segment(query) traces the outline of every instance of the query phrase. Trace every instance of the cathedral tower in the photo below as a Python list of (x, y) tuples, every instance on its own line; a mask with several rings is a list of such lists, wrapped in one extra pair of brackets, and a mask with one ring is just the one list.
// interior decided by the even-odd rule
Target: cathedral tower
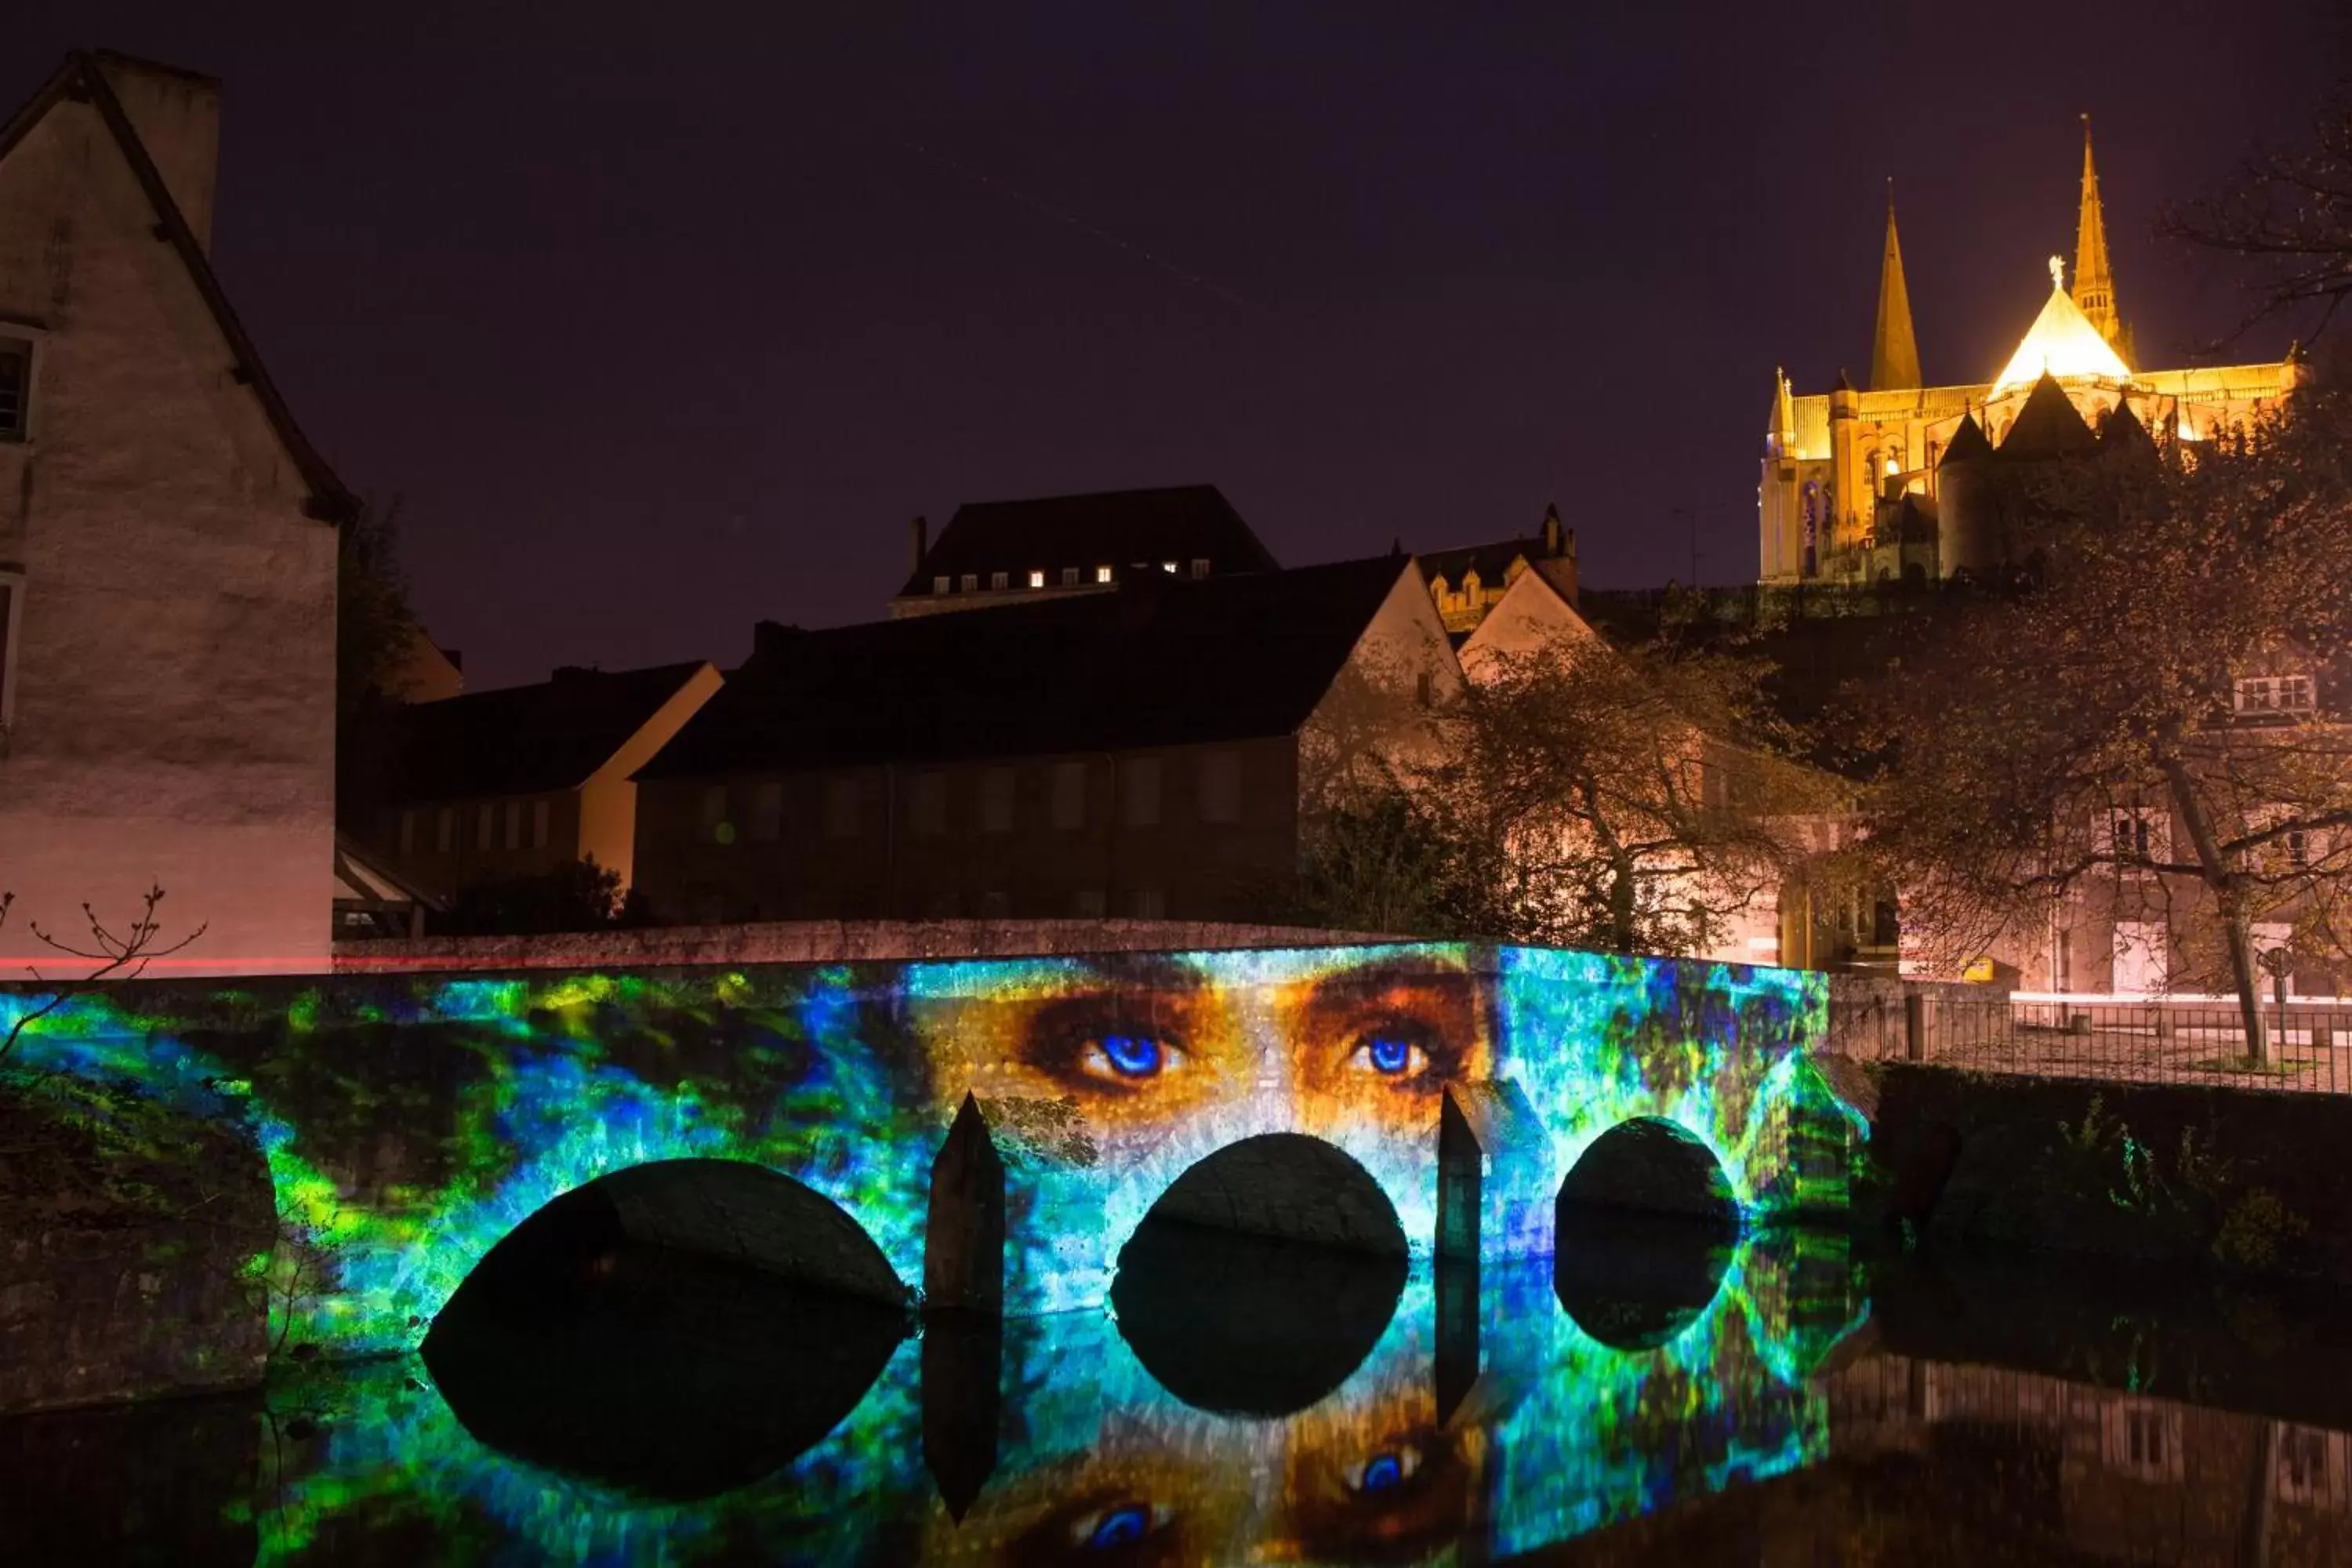
[(2071, 300), (2126, 363), (2132, 359), (2128, 330), (2116, 309), (2103, 212), (2094, 159), (2089, 116), (2082, 115), (2084, 146), (2078, 220), (2077, 247)]
[(1875, 392), (1924, 386), (1902, 259), (1890, 178), (1888, 191), (1885, 241), (1869, 388)]

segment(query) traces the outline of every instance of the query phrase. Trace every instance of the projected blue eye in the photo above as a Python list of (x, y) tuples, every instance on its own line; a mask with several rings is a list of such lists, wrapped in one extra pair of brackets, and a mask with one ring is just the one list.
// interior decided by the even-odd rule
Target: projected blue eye
[(1076, 1053), (1076, 1064), (1080, 1073), (1098, 1083), (1137, 1089), (1158, 1080), (1180, 1068), (1185, 1059), (1183, 1050), (1172, 1041), (1145, 1033), (1106, 1030), (1084, 1040)]
[(1429, 1033), (1420, 1027), (1399, 1025), (1381, 1025), (1360, 1034), (1349, 1058), (1349, 1065), (1359, 1071), (1368, 1072), (1394, 1081), (1427, 1076), (1432, 1068), (1432, 1054)]
[(1128, 1078), (1150, 1076), (1160, 1070), (1162, 1058), (1161, 1047), (1156, 1040), (1141, 1036), (1107, 1035), (1098, 1043), (1098, 1048), (1111, 1069)]
[(1142, 1539), (1150, 1531), (1151, 1521), (1150, 1510), (1141, 1504), (1128, 1504), (1105, 1511), (1094, 1524), (1084, 1543), (1089, 1551), (1107, 1551), (1131, 1544)]
[(1398, 1449), (1378, 1454), (1343, 1474), (1342, 1479), (1349, 1491), (1360, 1497), (1368, 1497), (1396, 1490), (1420, 1469), (1421, 1455), (1416, 1447), (1402, 1445)]

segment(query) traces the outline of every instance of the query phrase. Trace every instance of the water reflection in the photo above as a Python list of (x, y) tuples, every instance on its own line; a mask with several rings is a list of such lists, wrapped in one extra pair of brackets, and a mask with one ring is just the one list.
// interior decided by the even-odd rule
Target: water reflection
[[(230, 1401), (155, 1406), (110, 1428), (92, 1413), (0, 1424), (0, 1536), (64, 1558), (181, 1561), (934, 1563), (1411, 1563), (1496, 1559), (1549, 1549), (1570, 1561), (1746, 1560), (1907, 1563), (2069, 1561), (2319, 1563), (2352, 1552), (2352, 1383), (2324, 1307), (2152, 1305), (2148, 1290), (2082, 1271), (1894, 1277), (1860, 1328), (1849, 1259), (1823, 1237), (1765, 1236), (1706, 1254), (1711, 1289), (1696, 1306), (1686, 1250), (1644, 1258), (1622, 1232), (1582, 1272), (1608, 1285), (1610, 1343), (1566, 1309), (1550, 1268), (1490, 1270), (1481, 1282), (1482, 1357), (1450, 1418), (1438, 1416), (1435, 1280), (1408, 1277), (1366, 1349), (1324, 1396), (1285, 1416), (1244, 1412), (1169, 1315), (1147, 1354), (1128, 1310), (972, 1325), (876, 1349), (851, 1322), (724, 1282), (743, 1319), (686, 1287), (624, 1277), (606, 1305), (578, 1312), (532, 1373), (477, 1381), (437, 1331), (432, 1358), (318, 1371), (273, 1389), (266, 1409)], [(710, 1367), (645, 1338), (661, 1325), (714, 1355)], [(789, 1354), (740, 1335), (756, 1314), (771, 1316)], [(1654, 1321), (1637, 1320), (1643, 1279), (1664, 1287)], [(870, 1387), (845, 1394), (861, 1357), (880, 1356)]]

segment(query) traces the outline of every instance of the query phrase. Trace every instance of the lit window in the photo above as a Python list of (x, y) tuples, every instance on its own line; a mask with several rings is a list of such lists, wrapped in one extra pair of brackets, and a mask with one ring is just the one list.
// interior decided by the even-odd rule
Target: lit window
[(2309, 712), (2315, 705), (2314, 683), (2307, 674), (2241, 678), (2235, 684), (2235, 707), (2239, 712), (2251, 714)]
[(964, 592), (977, 591), (979, 579), (976, 574), (968, 573), (961, 574), (960, 581), (961, 589)]
[(1098, 565), (1096, 569), (1095, 581), (1098, 584), (1110, 584), (1113, 580), (1113, 568), (1108, 565)]
[(1045, 584), (1045, 574), (1041, 570), (1033, 570), (1028, 574), (1028, 586), (1033, 589), (1042, 589)]
[(934, 575), (931, 591), (936, 595), (945, 595), (951, 591), (951, 578), (945, 574)]
[(1061, 584), (1065, 586), (1073, 586), (1079, 585), (1081, 578), (1080, 569), (1076, 567), (1066, 567), (1062, 569), (1060, 578)]
[(1193, 558), (1191, 563), (1191, 575), (1195, 579), (1202, 579), (1210, 574), (1210, 561), (1206, 558)]
[(994, 592), (1008, 589), (1010, 583), (1009, 572), (998, 571), (991, 574), (991, 587)]
[(32, 343), (20, 338), (0, 338), (0, 441), (24, 441), (29, 435), (32, 352)]
[(1163, 572), (1168, 574), (1175, 574), (1178, 570), (1178, 563), (1172, 559), (1162, 563)]

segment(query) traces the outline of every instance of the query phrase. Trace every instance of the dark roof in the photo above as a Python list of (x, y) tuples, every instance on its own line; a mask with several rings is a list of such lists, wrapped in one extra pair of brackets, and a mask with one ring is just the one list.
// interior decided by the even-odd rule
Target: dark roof
[[(123, 154), (157, 218), (157, 237), (170, 244), (226, 341), (237, 374), (257, 399), (267, 418), (310, 489), (306, 510), (320, 521), (341, 521), (352, 516), (359, 505), (299, 427), (229, 302), (205, 254), (100, 66), (108, 58), (147, 68), (149, 63), (107, 51), (75, 51), (0, 130), (0, 157), (4, 158), (58, 101), (88, 101), (94, 107)], [(201, 74), (163, 68), (197, 80), (211, 81)]]
[(637, 776), (704, 776), (746, 770), (1096, 751), (1276, 736), (1297, 731), (1325, 695), (1373, 616), (1412, 563), (1398, 556), (1189, 582), (1142, 575), (1108, 593), (1034, 601), (980, 615), (929, 616), (814, 631), (763, 626), (758, 653)]
[(411, 802), (534, 793), (579, 786), (615, 754), (704, 665), (689, 662), (618, 672), (562, 668), (548, 682), (473, 693), (415, 705), (404, 710), (404, 765), (399, 797)]
[(2060, 457), (2095, 450), (2097, 438), (2058, 382), (2045, 371), (2033, 386), (1998, 448), (2004, 458)]
[(1513, 559), (1523, 557), (1532, 565), (1548, 558), (1544, 540), (1539, 536), (1507, 540), (1429, 552), (1418, 556), (1425, 581), (1443, 576), (1456, 589), (1474, 567), (1484, 584), (1499, 584), (1505, 580)]
[(1107, 564), (1119, 569), (1175, 560), (1183, 572), (1194, 559), (1207, 559), (1214, 574), (1276, 570), (1277, 563), (1223, 494), (1213, 485), (1190, 486), (971, 503), (961, 506), (901, 591), (903, 595), (929, 595), (934, 576), (1044, 570), (1055, 583), (1062, 568), (1079, 567), (1090, 584), (1094, 568)]
[(2132, 407), (2127, 397), (2120, 400), (2103, 423), (2099, 434), (2102, 450), (2153, 451), (2155, 443), (2147, 427)]
[(1961, 424), (1945, 447), (1938, 465), (1992, 457), (1993, 449), (1981, 426), (1972, 412), (1965, 415)]

